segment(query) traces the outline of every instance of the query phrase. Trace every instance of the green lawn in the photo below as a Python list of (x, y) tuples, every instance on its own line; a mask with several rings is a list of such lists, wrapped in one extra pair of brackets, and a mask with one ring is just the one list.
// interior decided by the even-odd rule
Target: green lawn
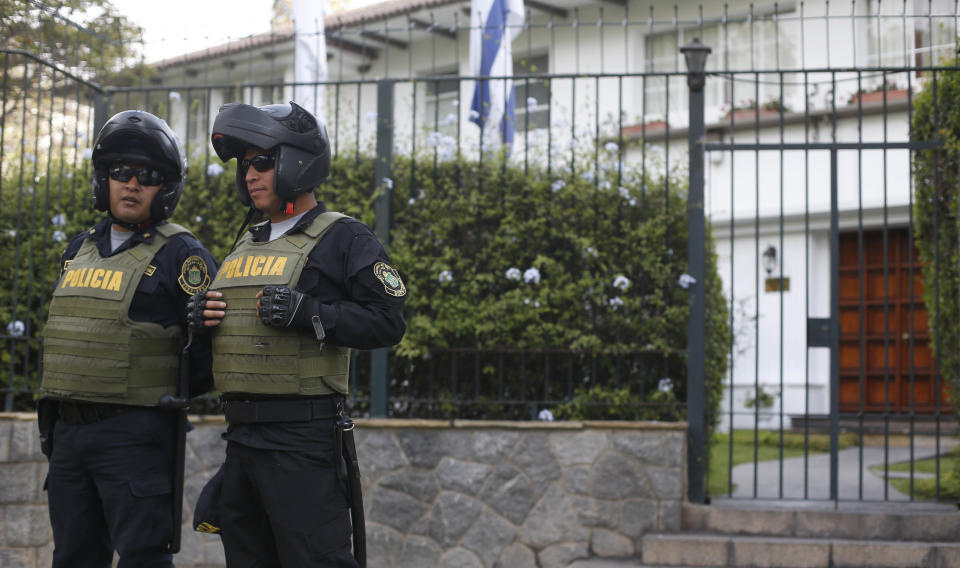
[[(940, 469), (939, 500), (951, 502), (956, 502), (960, 496), (960, 480), (956, 477), (957, 466), (960, 459), (960, 445), (949, 452), (940, 456), (939, 465)], [(937, 482), (936, 478), (920, 479), (914, 478), (913, 483), (913, 495), (916, 500), (925, 501), (938, 499), (937, 490)], [(921, 473), (936, 474), (937, 460), (933, 458), (914, 461), (914, 473)], [(910, 495), (910, 478), (903, 479), (895, 478), (890, 480), (890, 484), (897, 490), (906, 495)], [(910, 461), (889, 464), (889, 472), (910, 472)], [(874, 472), (882, 476), (885, 468), (880, 465), (869, 468)]]
[[(755, 434), (753, 430), (735, 430), (733, 434), (733, 466), (754, 461), (762, 461), (779, 460), (781, 441), (779, 430), (760, 430), (756, 437), (757, 457), (754, 457)], [(724, 496), (728, 494), (730, 466), (730, 435), (725, 433), (715, 433), (710, 446), (709, 482), (709, 493), (714, 496)], [(783, 459), (803, 456), (805, 446), (810, 455), (829, 451), (829, 434), (811, 434), (805, 439), (803, 433), (783, 432)], [(840, 434), (839, 445), (841, 449), (856, 445), (860, 439), (854, 434)]]

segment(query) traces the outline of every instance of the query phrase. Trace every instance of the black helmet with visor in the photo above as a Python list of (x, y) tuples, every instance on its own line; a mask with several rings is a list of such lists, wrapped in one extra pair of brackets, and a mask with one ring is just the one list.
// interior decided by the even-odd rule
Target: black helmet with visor
[[(127, 110), (114, 115), (103, 126), (95, 139), (92, 157), (94, 168), (92, 195), (95, 209), (109, 212), (109, 177), (122, 180), (131, 174), (139, 173), (138, 182), (145, 185), (163, 185), (151, 203), (150, 216), (152, 220), (157, 221), (169, 218), (179, 202), (188, 168), (185, 152), (177, 136), (165, 121), (148, 112), (137, 110)], [(121, 166), (133, 164), (144, 167), (131, 170)]]
[[(239, 164), (249, 148), (257, 147), (273, 154), (275, 167), (274, 191), (281, 201), (281, 206), (291, 203), (300, 195), (309, 192), (328, 179), (330, 171), (330, 146), (325, 126), (304, 108), (292, 102), (285, 104), (274, 104), (257, 107), (242, 103), (231, 103), (221, 106), (212, 128), (212, 144), (220, 159), (225, 162), (237, 157), (236, 187), (238, 199), (248, 207), (252, 202), (245, 182), (246, 169)], [(252, 166), (259, 169), (255, 161)]]

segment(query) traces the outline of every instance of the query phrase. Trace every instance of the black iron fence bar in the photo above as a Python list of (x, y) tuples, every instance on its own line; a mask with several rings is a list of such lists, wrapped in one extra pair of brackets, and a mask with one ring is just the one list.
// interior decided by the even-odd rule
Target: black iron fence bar
[(925, 150), (937, 149), (944, 147), (944, 142), (932, 141), (905, 141), (903, 142), (842, 142), (810, 143), (803, 142), (791, 143), (757, 143), (753, 144), (745, 143), (707, 143), (703, 144), (705, 151), (772, 151), (795, 150), (827, 150), (831, 151), (842, 150), (887, 150), (892, 149)]

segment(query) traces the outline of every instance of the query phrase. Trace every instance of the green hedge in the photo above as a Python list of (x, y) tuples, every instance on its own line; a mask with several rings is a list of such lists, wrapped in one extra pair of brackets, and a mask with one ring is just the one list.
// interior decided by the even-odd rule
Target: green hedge
[[(393, 377), (446, 349), (469, 348), (534, 351), (548, 349), (593, 356), (652, 357), (660, 363), (623, 368), (623, 385), (579, 384), (577, 399), (585, 408), (623, 387), (639, 401), (663, 406), (661, 414), (645, 412), (643, 418), (673, 417), (684, 397), (685, 349), (689, 293), (677, 284), (686, 267), (686, 181), (675, 177), (645, 178), (630, 169), (618, 175), (612, 155), (595, 169), (553, 172), (529, 171), (500, 159), (488, 159), (482, 164), (462, 160), (436, 161), (431, 154), (414, 158), (396, 158), (392, 180), (380, 180), (379, 187), (391, 186), (394, 195), (390, 253), (408, 288), (406, 337), (396, 349)], [(19, 212), (31, 210), (30, 216), (22, 217), (19, 270), (0, 273), (0, 314), (10, 322), (13, 291), (17, 289), (18, 319), (30, 322), (32, 333), (43, 320), (49, 288), (58, 270), (56, 259), (65, 245), (51, 240), (54, 229), (73, 236), (98, 218), (88, 208), (89, 179), (80, 170), (59, 199), (56, 175), (52, 199), (40, 190), (24, 197), (21, 208), (7, 206), (18, 194), (16, 176), (5, 176), (0, 221), (4, 233), (0, 260), (12, 267), (15, 248), (5, 232), (16, 224)], [(244, 209), (235, 198), (233, 161), (217, 174), (219, 160), (213, 168), (198, 162), (191, 166), (187, 188), (173, 220), (190, 228), (220, 260), (233, 243)], [(331, 180), (318, 194), (329, 206), (374, 225), (373, 158), (335, 158)], [(708, 319), (706, 365), (711, 409), (719, 405), (729, 343), (728, 317), (710, 239), (707, 272)], [(55, 227), (49, 220), (66, 211), (66, 227)], [(667, 395), (660, 388), (664, 377), (677, 387)], [(28, 255), (24, 239), (28, 236), (38, 254)], [(5, 349), (3, 376), (8, 373), (10, 352)], [(491, 377), (495, 370), (485, 364), (482, 376)], [(27, 303), (25, 281), (33, 282)], [(23, 353), (14, 366), (22, 371)], [(46, 185), (42, 173), (36, 187)]]

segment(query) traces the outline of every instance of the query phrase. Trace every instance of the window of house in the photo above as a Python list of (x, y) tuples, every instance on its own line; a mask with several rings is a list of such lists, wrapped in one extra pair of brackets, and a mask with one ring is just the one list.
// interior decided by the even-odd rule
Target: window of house
[[(648, 73), (684, 72), (687, 67), (679, 48), (696, 38), (713, 49), (707, 60), (707, 70), (749, 71), (756, 69), (790, 69), (798, 66), (796, 40), (792, 32), (774, 19), (772, 13), (754, 13), (753, 19), (730, 17), (735, 21), (654, 32), (644, 37), (644, 70)], [(780, 88), (776, 81), (761, 81), (759, 93), (744, 84), (736, 85), (734, 81), (710, 80), (705, 87), (706, 106), (730, 108), (769, 104), (780, 99)], [(683, 76), (671, 78), (652, 76), (647, 78), (645, 97), (647, 120), (665, 119), (668, 114), (687, 111), (687, 87)], [(779, 15), (795, 15), (780, 8)]]
[(187, 99), (189, 107), (188, 115), (189, 119), (187, 136), (192, 140), (202, 139), (206, 137), (208, 130), (207, 122), (209, 118), (209, 114), (207, 97), (205, 91), (191, 91), (184, 97)]
[(525, 79), (520, 76), (525, 75), (545, 74), (549, 72), (549, 62), (547, 53), (535, 56), (514, 58), (514, 73), (516, 77), (514, 81), (516, 132), (549, 127), (550, 98), (550, 92), (547, 79), (540, 77)]
[[(432, 79), (428, 77), (417, 87), (424, 90), (425, 110), (424, 117), (416, 119), (418, 123), (425, 126), (427, 130), (436, 131), (449, 136), (456, 136), (458, 125), (460, 79)], [(450, 69), (444, 72), (433, 73), (436, 76), (445, 76), (456, 75), (456, 69)]]

